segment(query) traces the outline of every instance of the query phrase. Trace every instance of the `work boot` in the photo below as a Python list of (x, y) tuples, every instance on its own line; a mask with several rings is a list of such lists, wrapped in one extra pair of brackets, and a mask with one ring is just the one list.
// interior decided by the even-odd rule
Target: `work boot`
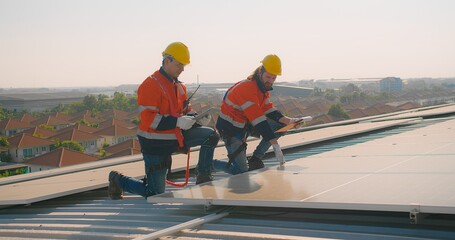
[(109, 174), (109, 178), (108, 193), (109, 197), (113, 200), (123, 199), (123, 192), (121, 188), (118, 184), (118, 182), (117, 182), (122, 175), (122, 174), (116, 171), (111, 171)]
[(254, 156), (248, 157), (247, 156), (248, 164), (248, 171), (251, 171), (265, 167), (264, 166), (264, 164), (261, 159), (258, 158), (253, 155)]
[(213, 180), (213, 176), (210, 174), (200, 174), (202, 175), (197, 175), (196, 184), (196, 185), (211, 181)]

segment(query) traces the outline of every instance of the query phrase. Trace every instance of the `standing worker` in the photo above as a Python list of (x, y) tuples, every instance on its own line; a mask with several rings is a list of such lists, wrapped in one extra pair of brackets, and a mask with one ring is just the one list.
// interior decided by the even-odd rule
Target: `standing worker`
[[(288, 118), (275, 108), (273, 104), (269, 99), (273, 84), (277, 77), (277, 75), (281, 75), (281, 59), (276, 55), (271, 54), (266, 56), (261, 62), (262, 64), (245, 80), (239, 82), (228, 89), (222, 101), (220, 114), (216, 123), (216, 127), (225, 143), (228, 154), (229, 162), (215, 160), (214, 165), (216, 169), (222, 169), (227, 172), (233, 174), (237, 174), (265, 167), (261, 159), (272, 145), (277, 160), (283, 165), (285, 161), (283, 154), (277, 140), (280, 136), (274, 132), (282, 126), (302, 120), (299, 118)], [(255, 150), (252, 156), (247, 159), (246, 154), (246, 139), (250, 135), (258, 135), (262, 136), (262, 140)]]
[[(190, 64), (190, 57), (188, 47), (180, 42), (173, 42), (162, 53), (163, 58), (161, 68), (145, 79), (139, 87), (137, 92), (138, 96), (137, 100), (141, 121), (138, 127), (138, 136), (145, 165), (145, 180), (140, 180), (126, 176), (116, 171), (110, 172), (108, 190), (109, 196), (113, 199), (123, 199), (123, 191), (125, 191), (147, 197), (165, 192), (166, 175), (171, 163), (171, 154), (180, 150), (187, 150), (192, 147), (201, 145), (197, 167), (197, 175), (196, 184), (207, 182), (212, 180), (211, 172), (214, 150), (219, 140), (219, 135), (212, 128), (201, 126), (197, 127), (193, 126), (196, 122), (187, 95), (186, 87), (177, 79), (184, 70), (185, 65)], [(197, 122), (201, 125), (205, 123)]]

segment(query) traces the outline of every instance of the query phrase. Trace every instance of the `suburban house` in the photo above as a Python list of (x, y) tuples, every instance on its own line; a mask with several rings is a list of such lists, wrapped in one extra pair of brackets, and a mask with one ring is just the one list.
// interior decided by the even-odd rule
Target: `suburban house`
[(49, 152), (51, 148), (54, 144), (51, 140), (39, 138), (25, 133), (21, 133), (13, 137), (8, 138), (9, 143), (9, 147), (8, 152), (11, 156), (13, 162), (22, 162), (27, 159), (41, 155)]
[(84, 152), (88, 154), (92, 154), (98, 151), (102, 146), (103, 142), (103, 138), (99, 135), (85, 132), (75, 129), (69, 129), (66, 131), (64, 131), (57, 134), (51, 137), (51, 139), (55, 141), (57, 138), (60, 142), (67, 141), (74, 141), (79, 143), (85, 148)]
[(3, 135), (9, 137), (21, 132), (23, 132), (25, 130), (33, 127), (34, 126), (26, 122), (23, 122), (17, 119), (13, 119), (7, 118), (9, 119), (5, 119), (2, 121), (0, 121), (0, 135)]
[(99, 130), (93, 133), (94, 134), (101, 136), (104, 138), (104, 143), (105, 143), (111, 146), (125, 141), (127, 140), (136, 138), (137, 130), (135, 129), (129, 129), (121, 126), (115, 125), (114, 125)]

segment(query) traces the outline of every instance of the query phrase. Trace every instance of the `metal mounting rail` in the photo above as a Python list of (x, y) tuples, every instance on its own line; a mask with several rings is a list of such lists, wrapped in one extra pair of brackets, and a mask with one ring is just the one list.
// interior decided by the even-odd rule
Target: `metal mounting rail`
[(205, 223), (217, 220), (226, 216), (230, 214), (227, 212), (218, 212), (220, 213), (215, 213), (198, 218), (167, 228), (163, 229), (147, 235), (136, 238), (133, 240), (141, 240), (156, 239), (160, 237), (167, 236), (171, 235), (184, 229), (192, 228), (193, 227), (204, 224)]

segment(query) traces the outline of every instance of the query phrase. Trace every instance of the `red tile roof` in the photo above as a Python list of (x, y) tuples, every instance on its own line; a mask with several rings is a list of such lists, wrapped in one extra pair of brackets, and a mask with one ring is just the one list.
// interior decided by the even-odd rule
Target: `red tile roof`
[(130, 112), (128, 112), (120, 110), (114, 109), (112, 109), (105, 112), (101, 113), (102, 118), (106, 119), (113, 118), (123, 120), (128, 119), (128, 114), (129, 116)]
[(348, 112), (348, 114), (351, 118), (352, 119), (359, 118), (367, 116), (361, 109), (355, 109), (353, 110)]
[(389, 105), (383, 104), (378, 105), (377, 107), (381, 113), (382, 114), (394, 112), (398, 110), (397, 108)]
[(93, 133), (95, 134), (103, 136), (113, 136), (117, 137), (122, 136), (136, 135), (136, 130), (114, 125), (115, 126), (110, 126), (102, 129), (95, 132)]
[(87, 110), (87, 111), (82, 112), (72, 115), (70, 121), (74, 123), (80, 121), (80, 120), (84, 120), (90, 123), (97, 123), (101, 122), (101, 120), (95, 117), (93, 117), (94, 114), (90, 111)]
[(56, 167), (62, 167), (85, 163), (96, 161), (99, 158), (89, 155), (75, 151), (64, 148), (59, 148), (50, 152), (24, 161), (24, 164), (31, 165), (36, 165)]
[(60, 119), (67, 122), (71, 122), (70, 121), (72, 117), (70, 115), (63, 113), (59, 112), (55, 112), (55, 113), (50, 114), (47, 116), (52, 116), (56, 118)]
[(22, 115), (20, 119), (18, 119), (19, 121), (29, 123), (38, 119), (34, 116), (28, 113), (26, 113)]
[(130, 129), (136, 127), (136, 125), (128, 121), (124, 120), (116, 119), (117, 118), (112, 118), (110, 119), (109, 119), (100, 123), (98, 127), (100, 129), (111, 126), (116, 125), (124, 127)]
[(68, 125), (71, 123), (64, 120), (57, 118), (53, 116), (47, 116), (31, 122), (31, 124), (35, 126), (40, 126), (38, 125), (44, 124), (50, 126)]
[(341, 119), (339, 119), (327, 114), (322, 114), (324, 115), (319, 116), (315, 119), (314, 119), (310, 122), (312, 126), (313, 125), (318, 124), (329, 123), (341, 120), (344, 120), (340, 118)]
[(141, 154), (141, 151), (139, 149), (129, 148), (128, 149), (124, 149), (120, 151), (113, 154), (107, 156), (102, 159), (114, 158), (117, 157), (128, 156), (132, 155)]
[(42, 138), (48, 138), (56, 134), (56, 132), (51, 130), (45, 129), (41, 127), (33, 127), (35, 128), (28, 129), (22, 132), (25, 133), (26, 133), (30, 135)]
[(51, 137), (52, 139), (56, 138), (62, 141), (68, 140), (69, 141), (75, 141), (79, 142), (82, 141), (95, 140), (101, 138), (101, 136), (94, 134), (81, 131), (76, 129), (72, 129), (72, 130), (65, 131), (55, 135)]
[(407, 110), (421, 107), (421, 105), (416, 103), (411, 102), (407, 102), (403, 104), (402, 104), (396, 107), (400, 110)]
[(366, 114), (368, 115), (366, 116), (372, 116), (381, 114), (380, 110), (379, 110), (374, 106), (370, 106), (372, 107), (369, 107), (365, 109), (361, 110)]
[(26, 122), (22, 122), (17, 119), (5, 119), (1, 121), (0, 122), (0, 129), (7, 130), (22, 129), (26, 129), (31, 128), (34, 126)]
[(112, 154), (123, 150), (132, 148), (133, 149), (140, 150), (141, 148), (141, 147), (138, 140), (136, 139), (130, 139), (125, 141), (108, 147), (104, 149), (107, 153), (111, 153)]
[(57, 133), (61, 133), (72, 130), (72, 129), (76, 129), (84, 132), (91, 133), (96, 132), (94, 131), (100, 130), (97, 128), (88, 126), (84, 124), (79, 123), (75, 123), (77, 124), (58, 130)]
[(31, 135), (24, 133), (17, 135), (13, 137), (8, 138), (8, 140), (10, 144), (9, 148), (23, 148), (41, 146), (45, 146), (52, 145), (55, 143), (51, 141), (46, 139), (42, 139), (38, 137), (35, 137)]

